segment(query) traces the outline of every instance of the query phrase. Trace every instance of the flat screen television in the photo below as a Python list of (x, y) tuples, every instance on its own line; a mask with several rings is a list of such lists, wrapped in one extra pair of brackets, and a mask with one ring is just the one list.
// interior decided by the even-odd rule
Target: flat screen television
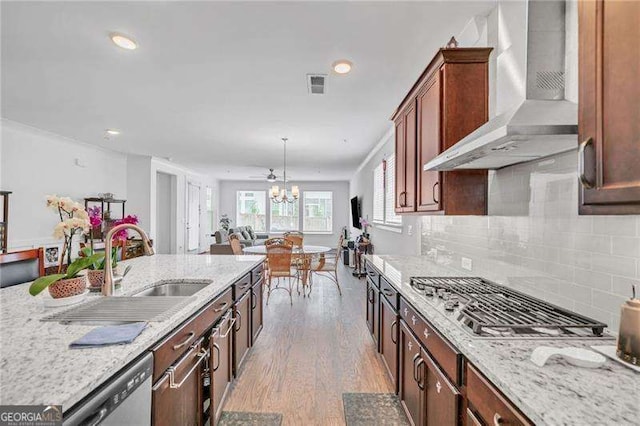
[(356, 228), (361, 229), (360, 218), (361, 217), (360, 212), (360, 207), (357, 196), (351, 199), (351, 206), (352, 222), (352, 226)]

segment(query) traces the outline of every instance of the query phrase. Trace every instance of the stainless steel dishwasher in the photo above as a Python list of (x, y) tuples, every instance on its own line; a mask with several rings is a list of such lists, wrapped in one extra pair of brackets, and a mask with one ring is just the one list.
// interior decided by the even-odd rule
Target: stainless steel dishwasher
[(80, 425), (85, 426), (103, 425), (126, 426), (145, 426), (151, 424), (152, 382), (153, 358), (152, 353), (148, 353), (118, 373), (90, 395), (68, 414), (64, 414), (63, 425), (68, 426)]

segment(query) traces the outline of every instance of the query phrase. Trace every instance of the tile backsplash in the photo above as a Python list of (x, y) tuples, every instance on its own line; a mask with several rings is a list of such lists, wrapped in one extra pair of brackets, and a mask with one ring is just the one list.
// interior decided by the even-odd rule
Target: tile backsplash
[[(489, 216), (423, 216), (421, 251), (423, 255), (466, 273), (471, 273), (526, 292), (532, 295), (607, 323), (612, 332), (618, 332), (620, 306), (631, 294), (631, 286), (640, 276), (640, 216), (578, 216), (577, 153), (571, 152), (545, 159), (489, 172)], [(472, 260), (472, 271), (463, 269), (461, 264), (464, 257)]]

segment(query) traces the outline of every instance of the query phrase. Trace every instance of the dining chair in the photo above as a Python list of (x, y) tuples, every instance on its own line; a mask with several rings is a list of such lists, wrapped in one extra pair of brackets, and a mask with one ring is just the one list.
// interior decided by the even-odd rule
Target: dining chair
[(239, 237), (236, 233), (234, 233), (229, 235), (228, 240), (234, 255), (243, 255), (243, 252), (241, 243)]
[(0, 254), (0, 288), (8, 287), (35, 280), (45, 274), (44, 265), (44, 249), (41, 248), (26, 250)]
[[(298, 271), (292, 267), (292, 258), (293, 244), (289, 241), (282, 238), (273, 238), (267, 240), (265, 243), (267, 255), (267, 278), (266, 282), (267, 290), (267, 299), (266, 304), (269, 303), (271, 292), (276, 289), (283, 289), (289, 292), (291, 305), (292, 303), (292, 278), (298, 279)], [(279, 282), (281, 278), (288, 278), (288, 287), (279, 287)], [(274, 278), (278, 280), (275, 287), (272, 287), (272, 281)]]
[(342, 295), (338, 277), (338, 266), (340, 258), (340, 254), (342, 250), (342, 246), (344, 241), (344, 236), (340, 235), (336, 252), (333, 256), (322, 255), (317, 259), (312, 260), (309, 265), (309, 272), (310, 276), (309, 283), (309, 296), (311, 292), (313, 283), (313, 274), (327, 277), (335, 283), (338, 289), (340, 296)]
[(283, 234), (284, 239), (292, 242), (294, 247), (301, 248), (303, 247), (304, 239), (304, 235), (302, 232), (296, 231), (288, 231)]

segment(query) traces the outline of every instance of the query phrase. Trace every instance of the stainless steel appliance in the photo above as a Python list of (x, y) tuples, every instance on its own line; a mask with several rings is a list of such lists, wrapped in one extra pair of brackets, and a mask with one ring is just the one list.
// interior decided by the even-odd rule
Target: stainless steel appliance
[(118, 373), (111, 379), (91, 394), (76, 408), (69, 414), (65, 413), (63, 423), (66, 426), (80, 425), (85, 426), (103, 425), (124, 426), (142, 426), (151, 424), (151, 393), (153, 361), (152, 353), (148, 353)]
[(575, 337), (583, 338), (601, 337), (607, 325), (603, 323), (546, 302), (504, 286), (476, 277), (413, 277), (409, 280), (413, 290), (421, 294), (434, 305), (441, 305), (442, 310), (457, 313), (456, 320), (468, 331), (477, 337), (544, 338), (556, 337), (565, 338)]

